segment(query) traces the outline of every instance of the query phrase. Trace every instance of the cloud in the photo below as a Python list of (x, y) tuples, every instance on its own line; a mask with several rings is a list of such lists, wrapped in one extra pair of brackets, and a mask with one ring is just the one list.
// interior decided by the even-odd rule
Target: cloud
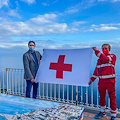
[(81, 21), (77, 21), (72, 24), (71, 23), (71, 27), (70, 25), (69, 27), (67, 23), (60, 23), (56, 22), (56, 20), (58, 16), (55, 14), (46, 14), (42, 15), (39, 15), (35, 18), (31, 18), (30, 20), (23, 22), (22, 21), (18, 22), (14, 22), (2, 21), (0, 24), (0, 35), (3, 36), (10, 36), (8, 37), (13, 36), (35, 36), (52, 34), (56, 34), (73, 33), (79, 31), (79, 29), (75, 26), (81, 25), (79, 24), (83, 24), (86, 22)]
[(111, 3), (116, 2), (120, 2), (120, 0), (81, 0), (81, 2), (79, 2), (75, 5), (67, 8), (62, 14), (63, 15), (69, 14), (73, 14), (77, 13), (82, 10), (85, 9), (87, 9), (97, 5), (101, 2), (107, 2)]
[(106, 27), (95, 28), (96, 31), (104, 31), (113, 30), (117, 30), (118, 28), (117, 27), (113, 27), (105, 26)]
[(49, 4), (44, 2), (41, 4), (44, 6), (49, 6)]
[[(9, 36), (7, 37), (16, 36), (36, 36), (47, 35), (58, 34), (73, 33), (82, 32), (86, 32), (91, 31), (89, 32), (99, 31), (97, 32), (102, 31), (115, 30), (120, 29), (120, 23), (102, 24), (98, 25), (92, 24), (90, 27), (90, 29), (87, 28), (90, 26), (85, 26), (85, 25), (88, 22), (84, 21), (75, 21), (72, 23), (68, 24), (64, 22), (62, 23), (57, 23), (58, 15), (54, 14), (45, 14), (43, 15), (39, 15), (36, 17), (30, 19), (30, 20), (23, 22), (22, 21), (18, 22), (14, 22), (2, 21), (2, 18), (0, 18), (2, 22), (0, 22), (0, 36)], [(83, 25), (84, 23), (84, 26), (81, 25)]]
[[(76, 44), (46, 44), (45, 42), (43, 43), (39, 43), (37, 40), (36, 45), (37, 45), (36, 48), (38, 50), (42, 50), (43, 48), (46, 49), (46, 48), (49, 49), (71, 49), (86, 48), (91, 47), (91, 45), (87, 44), (80, 44), (82, 43)], [(5, 49), (13, 48), (20, 47), (18, 48), (28, 49), (28, 42), (24, 42), (23, 40), (23, 42), (19, 41), (16, 41), (12, 42), (1, 42), (0, 47), (0, 48)]]
[(29, 4), (32, 4), (36, 2), (35, 0), (20, 0)]
[(19, 38), (18, 40), (15, 36), (15, 38), (2, 37), (0, 38), (1, 42), (0, 47), (2, 49), (16, 49), (16, 48), (27, 50), (28, 48), (28, 41), (31, 40), (35, 39), (34, 40), (36, 43), (36, 49), (42, 51), (44, 47), (45, 50), (46, 48), (49, 49), (71, 49), (86, 48), (91, 47), (91, 44), (75, 43), (77, 44), (67, 44), (61, 43), (63, 44), (56, 43), (58, 42), (54, 39), (55, 40), (51, 39), (53, 40), (49, 39), (43, 40), (38, 37), (37, 39), (33, 38), (30, 37), (30, 39), (27, 38), (27, 39), (24, 37), (19, 37)]
[(52, 23), (57, 17), (57, 15), (55, 14), (45, 14), (43, 15), (38, 15), (37, 17), (33, 18), (32, 18), (29, 20), (35, 23), (39, 24)]
[(80, 11), (80, 10), (89, 8), (96, 5), (96, 3), (97, 5), (96, 0), (82, 0), (82, 1), (77, 3), (77, 4), (66, 9), (63, 13), (63, 15), (66, 14), (64, 15), (69, 14), (74, 14)]
[(90, 0), (92, 1), (105, 2), (120, 2), (120, 0)]
[[(83, 44), (85, 43), (67, 44), (63, 44), (65, 43), (60, 44), (58, 43), (54, 40), (41, 40), (37, 38), (38, 39), (34, 39), (36, 43), (36, 49), (42, 51), (44, 47), (45, 50), (46, 48), (49, 49), (73, 49), (86, 48), (90, 47), (95, 46), (101, 49), (101, 45), (104, 43), (109, 43), (112, 47), (113, 48), (120, 48), (120, 38), (114, 38), (110, 40), (106, 39), (95, 40), (97, 41), (92, 43), (87, 43)], [(22, 37), (18, 40), (12, 40), (12, 37), (11, 39), (6, 37), (4, 38), (0, 38), (1, 40), (0, 48), (3, 49), (19, 49), (17, 48), (21, 49), (28, 50), (28, 42), (30, 39), (29, 40), (25, 38), (22, 38)], [(16, 37), (15, 39), (17, 39)], [(31, 39), (33, 39), (32, 37)]]
[(54, 0), (53, 3), (54, 4), (60, 1), (58, 0)]
[(8, 43), (4, 42), (1, 42), (0, 47), (1, 48), (6, 48), (7, 50), (7, 48), (20, 47), (27, 47), (27, 42), (20, 43), (22, 42), (19, 43), (17, 42), (18, 43), (14, 42), (6, 42)]
[(9, 10), (8, 13), (5, 13), (9, 15), (7, 16), (18, 17), (16, 18), (21, 18), (21, 17), (17, 12), (17, 10)]
[(1, 18), (0, 16), (0, 20), (3, 20), (2, 16)]
[(44, 6), (49, 6), (57, 3), (58, 2), (60, 1), (58, 0), (49, 0), (45, 2), (40, 3)]
[(4, 6), (8, 6), (9, 0), (0, 0), (0, 8), (2, 8)]
[(98, 2), (105, 1), (109, 1), (107, 0), (98, 0)]
[(85, 24), (87, 22), (85, 21), (74, 21), (72, 24), (72, 25), (77, 27), (81, 25), (81, 24)]
[(78, 12), (79, 10), (79, 8), (71, 7), (72, 8), (68, 8), (64, 13), (65, 14), (73, 14)]
[(112, 24), (106, 24), (94, 25), (96, 24), (91, 25), (91, 29), (88, 31), (103, 31), (116, 30), (120, 29), (119, 26), (120, 23), (115, 24), (111, 23)]
[[(12, 6), (10, 2), (9, 4), (11, 5), (5, 9), (2, 9), (0, 12), (0, 17), (3, 17), (1, 18), (5, 20), (6, 19), (10, 20), (12, 15), (12, 17), (20, 18), (18, 19), (23, 18), (19, 15), (18, 10), (19, 12), (19, 6), (18, 1), (13, 2), (15, 3), (17, 7), (13, 9), (9, 8)], [(7, 5), (8, 5), (8, 4), (7, 3)], [(6, 9), (7, 9), (7, 10), (6, 11)]]
[(96, 0), (99, 2), (108, 2), (112, 3), (116, 2), (120, 2), (120, 0)]
[(111, 0), (114, 2), (120, 2), (120, 0)]
[(63, 49), (75, 49), (84, 48), (88, 48), (92, 46), (88, 44), (84, 44), (80, 43), (78, 44), (65, 44), (60, 47)]
[(54, 23), (45, 25), (41, 24), (43, 25), (37, 23), (37, 24), (33, 22), (29, 21), (27, 22), (6, 22), (0, 23), (0, 35), (3, 36), (27, 36), (42, 35), (52, 34), (59, 33), (65, 33), (69, 31), (68, 28), (67, 24), (65, 23)]

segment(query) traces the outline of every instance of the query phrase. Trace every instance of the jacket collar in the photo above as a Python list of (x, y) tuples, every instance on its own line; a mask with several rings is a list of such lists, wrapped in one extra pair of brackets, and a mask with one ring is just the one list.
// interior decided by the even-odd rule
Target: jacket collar
[[(31, 50), (26, 51), (30, 54), (31, 52), (32, 54)], [(36, 52), (35, 49), (34, 52)]]
[[(33, 55), (32, 55), (30, 50), (26, 51), (29, 53), (27, 54), (31, 54), (30, 55), (34, 62), (35, 62), (34, 57), (33, 59)], [(36, 51), (34, 51), (37, 59), (39, 65), (39, 59)]]
[[(29, 49), (28, 51), (29, 56), (30, 55), (34, 62), (35, 62), (35, 61), (32, 54), (30, 53), (32, 53)], [(36, 54), (36, 51), (35, 52)]]

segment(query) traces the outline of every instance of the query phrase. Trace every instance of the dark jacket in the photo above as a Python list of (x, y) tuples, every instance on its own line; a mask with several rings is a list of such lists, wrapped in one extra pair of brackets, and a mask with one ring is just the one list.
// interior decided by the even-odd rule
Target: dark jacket
[[(30, 50), (27, 51), (27, 52), (23, 54), (23, 58), (24, 72), (24, 79), (29, 80), (30, 80), (30, 79), (35, 77), (35, 61), (32, 55)], [(35, 51), (36, 57), (38, 61), (38, 67), (40, 65), (40, 61), (42, 57), (40, 53), (37, 51)]]

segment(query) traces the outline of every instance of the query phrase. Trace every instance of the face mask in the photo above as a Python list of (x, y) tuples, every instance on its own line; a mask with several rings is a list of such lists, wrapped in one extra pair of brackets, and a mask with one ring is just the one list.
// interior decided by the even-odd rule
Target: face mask
[(35, 48), (34, 46), (29, 46), (29, 50), (33, 51)]
[(104, 54), (108, 54), (108, 50), (106, 49), (104, 49), (102, 50)]

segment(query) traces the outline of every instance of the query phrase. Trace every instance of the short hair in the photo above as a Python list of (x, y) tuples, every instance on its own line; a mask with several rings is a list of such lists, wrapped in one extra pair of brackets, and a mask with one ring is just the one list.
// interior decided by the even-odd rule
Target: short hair
[(31, 43), (34, 43), (35, 46), (35, 42), (34, 41), (30, 41), (29, 40), (28, 45)]
[(111, 48), (110, 44), (103, 44), (102, 47), (106, 45), (110, 48), (108, 49), (111, 50)]

